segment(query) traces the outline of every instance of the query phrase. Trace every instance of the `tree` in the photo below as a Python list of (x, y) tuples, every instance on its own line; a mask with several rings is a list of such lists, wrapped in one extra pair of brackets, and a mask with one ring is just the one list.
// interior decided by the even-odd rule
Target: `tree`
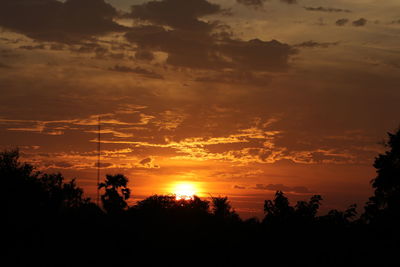
[(265, 200), (264, 205), (264, 211), (265, 215), (264, 222), (276, 223), (281, 222), (288, 222), (293, 216), (294, 212), (294, 208), (289, 205), (289, 203), (288, 199), (284, 194), (282, 191), (276, 191), (274, 200)]
[(145, 199), (138, 202), (137, 203), (134, 208), (138, 210), (155, 212), (168, 209), (171, 209), (176, 206), (176, 201), (175, 196), (169, 195), (153, 195)]
[(298, 201), (295, 207), (295, 214), (298, 220), (302, 221), (303, 222), (309, 222), (313, 221), (316, 217), (316, 215), (321, 204), (322, 198), (320, 195), (315, 195), (310, 198), (309, 202), (303, 201)]
[(374, 195), (370, 197), (365, 207), (365, 213), (363, 217), (367, 222), (390, 221), (400, 221), (400, 127), (396, 133), (388, 133), (388, 140), (385, 144), (387, 151), (383, 154), (379, 154), (375, 161), (373, 166), (376, 168), (377, 176), (371, 182), (374, 189)]
[(83, 190), (76, 185), (75, 179), (74, 179), (67, 183), (64, 182), (64, 177), (60, 172), (55, 174), (45, 174), (41, 175), (40, 180), (43, 190), (47, 192), (47, 202), (52, 208), (57, 210), (74, 208), (78, 208), (90, 202), (90, 198), (83, 198)]
[(328, 224), (331, 228), (333, 225), (338, 226), (345, 226), (350, 225), (353, 221), (354, 217), (358, 214), (356, 210), (357, 206), (356, 204), (352, 204), (344, 211), (340, 211), (336, 209), (330, 210), (327, 215), (322, 216), (319, 218), (320, 222)]
[(295, 207), (290, 206), (289, 200), (282, 191), (277, 191), (274, 200), (266, 200), (264, 204), (264, 210), (265, 214), (264, 223), (268, 223), (277, 225), (294, 224), (307, 224), (311, 223), (316, 219), (316, 215), (321, 204), (322, 197), (320, 195), (316, 195), (312, 196), (308, 202), (304, 201), (298, 201)]
[(212, 197), (212, 202), (213, 206), (212, 209), (213, 214), (218, 218), (228, 220), (240, 220), (238, 215), (234, 209), (232, 207), (229, 201), (228, 202), (228, 197), (224, 196), (226, 197)]
[[(34, 167), (27, 163), (22, 163), (19, 161), (20, 155), (18, 148), (11, 150), (7, 150), (0, 152), (0, 178), (5, 182), (15, 182), (15, 179), (20, 180), (27, 180), (31, 179), (32, 180), (37, 177), (38, 173), (34, 173)], [(14, 180), (10, 179), (13, 178)]]
[(99, 189), (104, 188), (105, 192), (101, 197), (103, 208), (109, 213), (116, 213), (120, 212), (126, 208), (127, 204), (126, 200), (130, 198), (130, 190), (131, 189), (127, 188), (128, 180), (125, 176), (121, 174), (111, 175), (108, 174), (104, 183), (99, 183)]
[(20, 161), (20, 154), (18, 149), (6, 150), (0, 153), (0, 179), (2, 187), (1, 196), (1, 203), (5, 208), (6, 220), (13, 229), (23, 229), (35, 226), (45, 227), (43, 222), (49, 222), (50, 218), (58, 218), (59, 215), (65, 214), (73, 208), (75, 211), (89, 203), (89, 199), (83, 198), (83, 190), (77, 186), (75, 180), (65, 183), (64, 178), (60, 173), (56, 174), (48, 174), (37, 171), (31, 164)]

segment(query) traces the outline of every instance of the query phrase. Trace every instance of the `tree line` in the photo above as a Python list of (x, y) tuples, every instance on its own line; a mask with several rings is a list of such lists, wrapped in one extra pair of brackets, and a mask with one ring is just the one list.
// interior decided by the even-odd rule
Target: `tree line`
[(226, 197), (212, 197), (210, 202), (195, 196), (190, 200), (177, 199), (172, 195), (152, 195), (132, 206), (127, 204), (130, 194), (127, 177), (121, 174), (107, 175), (99, 187), (102, 191), (100, 207), (84, 196), (83, 188), (78, 187), (75, 180), (67, 182), (61, 173), (51, 174), (39, 172), (30, 164), (20, 161), (18, 149), (0, 152), (0, 176), (2, 187), (1, 196), (7, 225), (3, 229), (3, 239), (8, 251), (7, 256), (16, 266), (37, 263), (46, 266), (84, 266), (101, 265), (123, 266), (130, 265), (147, 266), (176, 264), (180, 262), (185, 264), (228, 265), (273, 264), (288, 265), (304, 263), (309, 265), (368, 264), (398, 264), (397, 256), (400, 246), (400, 130), (394, 133), (388, 133), (386, 152), (377, 156), (374, 163), (378, 175), (370, 182), (374, 192), (365, 205), (364, 211), (358, 215), (355, 204), (344, 210), (332, 210), (321, 216), (318, 212), (323, 198), (316, 194), (306, 201), (299, 201), (293, 206), (283, 192), (277, 191), (274, 198), (264, 202), (264, 218), (241, 219)]

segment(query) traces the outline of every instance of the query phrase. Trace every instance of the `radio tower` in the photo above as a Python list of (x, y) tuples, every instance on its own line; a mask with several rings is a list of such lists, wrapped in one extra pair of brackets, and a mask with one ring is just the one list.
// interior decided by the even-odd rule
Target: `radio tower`
[(101, 119), (99, 115), (98, 117), (98, 127), (97, 150), (98, 154), (97, 161), (97, 204), (99, 207), (100, 197), (99, 193), (100, 177), (100, 161), (101, 149), (100, 144), (101, 132), (100, 134), (101, 126)]

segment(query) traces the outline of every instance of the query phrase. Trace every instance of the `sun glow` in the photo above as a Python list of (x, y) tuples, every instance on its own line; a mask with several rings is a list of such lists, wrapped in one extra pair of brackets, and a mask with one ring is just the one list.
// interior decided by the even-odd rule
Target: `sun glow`
[(193, 198), (196, 193), (196, 189), (194, 185), (195, 184), (184, 182), (175, 184), (173, 189), (173, 193), (175, 194), (177, 200), (189, 200), (193, 199)]

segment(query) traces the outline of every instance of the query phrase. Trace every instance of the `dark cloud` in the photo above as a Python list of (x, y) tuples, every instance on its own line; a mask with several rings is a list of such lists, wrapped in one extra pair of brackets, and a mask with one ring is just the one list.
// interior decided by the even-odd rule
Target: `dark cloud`
[(145, 76), (146, 77), (156, 79), (163, 79), (163, 76), (152, 71), (139, 67), (138, 66), (133, 68), (125, 66), (119, 65), (117, 65), (112, 68), (111, 68), (108, 70), (114, 71), (128, 73), (133, 73)]
[(141, 165), (145, 165), (151, 163), (152, 161), (152, 159), (150, 158), (146, 158), (144, 159), (139, 162)]
[(64, 2), (53, 0), (2, 0), (0, 3), (0, 26), (23, 34), (34, 39), (46, 41), (55, 41), (65, 43), (72, 43), (91, 38), (92, 36), (105, 34), (111, 32), (125, 30), (126, 28), (112, 21), (117, 15), (115, 8), (101, 0), (67, 0)]
[(16, 53), (12, 50), (7, 49), (4, 49), (0, 50), (0, 57), (5, 58), (16, 58), (20, 56), (20, 55)]
[(114, 165), (110, 163), (101, 163), (100, 161), (100, 165), (97, 161), (93, 166), (96, 167), (100, 166), (100, 168), (108, 168), (112, 166)]
[(34, 45), (36, 46), (28, 45), (18, 47), (21, 49), (30, 50), (37, 50), (37, 49), (41, 50), (46, 49), (46, 46), (42, 44), (38, 45)]
[[(239, 39), (233, 39), (229, 26), (218, 23), (198, 20), (200, 16), (215, 14), (221, 12), (220, 7), (205, 0), (165, 0), (158, 2), (150, 2), (132, 7), (131, 17), (151, 22), (153, 25), (143, 25), (135, 27), (125, 35), (126, 39), (139, 47), (139, 51), (143, 50), (149, 53), (160, 51), (167, 53), (168, 57), (166, 63), (175, 66), (202, 69), (221, 69), (225, 68), (267, 71), (282, 71), (287, 69), (289, 57), (296, 52), (292, 47), (274, 40), (270, 41), (264, 41), (257, 39), (246, 41)], [(165, 25), (172, 28), (166, 30)]]
[(76, 46), (72, 46), (70, 47), (70, 51), (77, 53), (93, 53), (97, 59), (103, 59), (108, 57), (113, 54), (111, 53), (110, 53), (108, 48), (97, 43), (93, 42), (89, 43), (83, 43), (82, 45)]
[(157, 169), (161, 167), (160, 166), (155, 164), (154, 163), (154, 159), (150, 157), (148, 157), (143, 159), (139, 162), (139, 163), (138, 167), (143, 168), (153, 168)]
[(309, 11), (313, 11), (326, 12), (340, 12), (351, 13), (351, 10), (345, 9), (335, 8), (327, 7), (323, 7), (319, 6), (321, 7), (305, 7), (303, 8)]
[(233, 64), (238, 68), (242, 68), (263, 71), (282, 71), (288, 69), (288, 64), (289, 56), (296, 52), (292, 47), (275, 40), (267, 41), (263, 41), (259, 39), (254, 39), (247, 41), (232, 39), (227, 39), (222, 42), (219, 50), (221, 53), (226, 55), (231, 59)]
[(256, 184), (256, 185), (253, 189), (261, 190), (278, 191), (288, 192), (297, 193), (310, 193), (310, 191), (307, 187), (301, 186), (296, 186), (292, 187), (286, 186), (282, 184), (267, 184), (269, 185), (261, 184)]
[(343, 26), (349, 22), (349, 20), (345, 18), (341, 18), (343, 19), (339, 19), (334, 23), (338, 26)]
[(20, 39), (12, 39), (1, 37), (0, 36), (0, 41), (11, 44), (15, 44), (20, 42), (22, 40)]
[(251, 84), (263, 86), (267, 85), (271, 81), (271, 77), (265, 74), (257, 75), (253, 72), (241, 71), (225, 71), (214, 74), (210, 74), (201, 76), (196, 78), (195, 81), (201, 82), (214, 83), (222, 83), (243, 84)]
[(154, 54), (150, 51), (142, 50), (140, 50), (135, 53), (135, 59), (141, 60), (150, 61), (154, 59)]
[(263, 6), (264, 2), (268, 1), (266, 0), (236, 0), (237, 3), (247, 6), (249, 6), (253, 7), (258, 8)]
[(55, 162), (51, 161), (47, 161), (49, 162), (44, 162), (43, 165), (48, 168), (57, 168), (68, 169), (74, 167), (74, 165), (68, 162), (62, 161)]
[[(69, 46), (69, 50), (75, 53), (89, 53), (94, 54), (95, 58), (98, 59), (112, 59), (119, 60), (124, 59), (125, 55), (124, 53), (115, 53), (111, 52), (109, 47), (99, 44), (101, 42), (86, 42), (79, 45), (77, 45)], [(64, 46), (57, 44), (56, 45), (52, 45), (50, 49), (53, 50), (63, 50)]]
[(287, 69), (289, 57), (296, 52), (291, 46), (279, 42), (275, 40), (269, 41), (264, 41), (257, 39), (245, 41), (228, 37), (221, 39), (214, 35), (211, 35), (200, 32), (185, 32), (178, 30), (166, 30), (160, 26), (141, 26), (135, 28), (130, 32), (126, 34), (126, 38), (131, 42), (138, 44), (140, 48), (148, 50), (161, 51), (168, 53), (167, 63), (175, 66), (184, 67), (206, 69), (219, 69), (224, 68), (247, 69), (266, 71), (282, 71)]
[(150, 51), (160, 51), (168, 53), (167, 63), (173, 65), (194, 68), (198, 68), (223, 67), (213, 46), (214, 41), (212, 37), (204, 32), (173, 30), (165, 30), (162, 26), (148, 25), (146, 26), (136, 27), (126, 34), (127, 40), (137, 44), (140, 49)]
[(7, 65), (0, 62), (0, 68), (9, 68), (11, 67)]
[(312, 152), (310, 155), (313, 162), (318, 163), (337, 162), (346, 162), (350, 160), (351, 159), (344, 157), (346, 156), (330, 155), (325, 154), (327, 153), (321, 152)]
[(279, 0), (282, 2), (289, 4), (297, 4), (297, 0)]
[(367, 22), (368, 21), (364, 18), (361, 18), (352, 22), (353, 26), (365, 26)]
[(321, 42), (321, 43), (310, 40), (299, 44), (294, 45), (295, 47), (306, 48), (327, 48), (333, 46), (335, 46), (339, 44), (339, 42)]
[(65, 50), (64, 49), (64, 45), (62, 44), (56, 43), (54, 43), (50, 45), (50, 50), (57, 51)]
[(211, 30), (212, 26), (208, 23), (200, 20), (197, 18), (207, 15), (215, 14), (221, 12), (221, 9), (219, 5), (210, 3), (205, 0), (165, 0), (161, 1), (153, 1), (138, 5), (132, 6), (130, 15), (132, 18), (144, 20), (160, 25), (167, 25), (179, 29), (202, 31), (207, 30)]
[(235, 189), (239, 189), (242, 190), (247, 188), (245, 186), (235, 185), (232, 187)]

